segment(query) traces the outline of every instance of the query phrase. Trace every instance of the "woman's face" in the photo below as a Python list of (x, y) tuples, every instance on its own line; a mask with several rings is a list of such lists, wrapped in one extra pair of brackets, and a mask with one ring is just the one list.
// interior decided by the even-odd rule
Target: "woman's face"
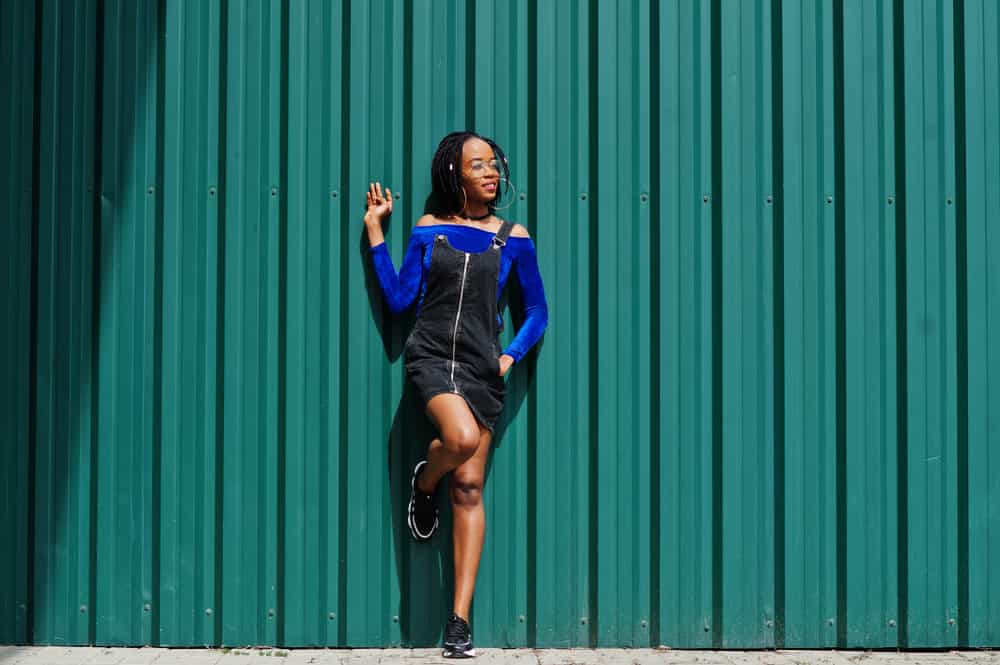
[(465, 188), (467, 198), (469, 202), (483, 203), (493, 201), (497, 194), (500, 173), (500, 169), (492, 149), (485, 141), (474, 137), (466, 141), (463, 146), (462, 165), (462, 181)]

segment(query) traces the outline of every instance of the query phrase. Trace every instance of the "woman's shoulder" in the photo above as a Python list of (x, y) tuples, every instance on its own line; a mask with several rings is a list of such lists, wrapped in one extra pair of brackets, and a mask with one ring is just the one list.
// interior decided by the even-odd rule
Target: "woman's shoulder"
[(534, 251), (534, 244), (530, 234), (525, 226), (521, 224), (506, 220), (513, 225), (508, 241), (514, 241), (510, 243), (511, 248), (515, 250), (515, 253), (520, 254), (526, 251)]
[[(512, 225), (512, 227), (509, 238), (519, 238), (530, 239), (530, 236), (526, 227), (521, 224), (496, 216), (496, 218), (501, 224), (508, 223)], [(499, 225), (497, 231), (500, 228)]]
[(422, 215), (416, 222), (411, 230), (411, 241), (426, 244), (430, 241), (439, 230), (438, 226), (442, 223), (432, 215)]
[(511, 231), (510, 237), (515, 238), (526, 238), (530, 239), (530, 235), (527, 229), (522, 225), (518, 223), (513, 223), (513, 227)]
[(440, 220), (431, 214), (424, 214), (416, 221), (415, 227), (422, 227), (433, 226), (442, 223), (442, 220)]

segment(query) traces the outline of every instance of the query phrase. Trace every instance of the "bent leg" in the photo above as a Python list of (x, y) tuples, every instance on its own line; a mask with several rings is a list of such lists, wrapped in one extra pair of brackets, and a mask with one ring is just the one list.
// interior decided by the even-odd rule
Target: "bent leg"
[(467, 621), (483, 546), (485, 529), (485, 513), (482, 497), (487, 462), (491, 446), (491, 433), (487, 429), (480, 427), (479, 445), (474, 455), (454, 470), (451, 486), (451, 500), (453, 512), (453, 536), (455, 579), (455, 594), (453, 612)]
[(419, 477), (418, 489), (425, 494), (431, 494), (442, 477), (468, 460), (476, 453), (480, 443), (480, 427), (463, 396), (452, 393), (441, 393), (430, 399), (427, 405), (427, 412), (439, 435), (430, 442), (427, 454), (427, 463)]

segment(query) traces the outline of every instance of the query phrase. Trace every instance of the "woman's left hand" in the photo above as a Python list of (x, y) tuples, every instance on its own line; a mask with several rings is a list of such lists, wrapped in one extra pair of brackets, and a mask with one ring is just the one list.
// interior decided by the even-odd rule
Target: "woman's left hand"
[(500, 372), (500, 376), (504, 376), (512, 365), (514, 364), (514, 359), (511, 355), (504, 354), (499, 357)]

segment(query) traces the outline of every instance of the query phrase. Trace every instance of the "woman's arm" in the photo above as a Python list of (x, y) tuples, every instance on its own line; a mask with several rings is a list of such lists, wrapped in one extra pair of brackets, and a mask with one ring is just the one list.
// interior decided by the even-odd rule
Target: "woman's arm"
[(374, 268), (384, 296), (391, 311), (397, 314), (409, 308), (417, 298), (422, 278), (422, 263), (423, 253), (420, 241), (416, 234), (412, 235), (398, 275), (387, 249), (381, 227), (382, 223), (392, 212), (392, 192), (386, 187), (384, 196), (380, 183), (370, 183), (367, 195), (367, 209), (364, 220), (369, 239)]
[(370, 248), (374, 266), (383, 294), (391, 311), (396, 314), (403, 312), (411, 307), (419, 294), (422, 278), (423, 245), (418, 234), (412, 234), (399, 273), (395, 270), (391, 256), (384, 241)]
[(524, 319), (515, 337), (503, 352), (517, 362), (534, 346), (546, 329), (548, 321), (548, 312), (543, 283), (539, 271), (535, 246), (529, 237), (525, 243), (518, 242), (521, 247), (515, 257), (514, 266), (522, 292), (524, 307)]

